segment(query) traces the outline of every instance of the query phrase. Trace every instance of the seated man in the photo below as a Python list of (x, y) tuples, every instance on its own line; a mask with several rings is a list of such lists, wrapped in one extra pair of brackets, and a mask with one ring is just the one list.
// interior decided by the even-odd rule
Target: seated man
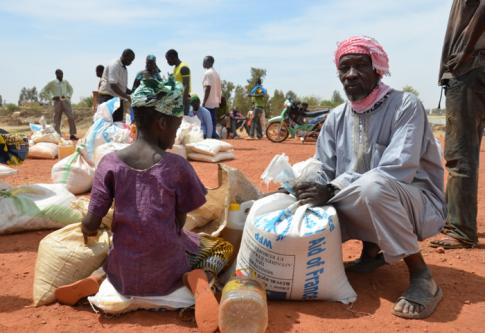
[(237, 134), (237, 130), (243, 126), (249, 136), (249, 127), (246, 122), (246, 117), (240, 112), (237, 109), (233, 108), (229, 114), (230, 120), (231, 137), (234, 138), (239, 138), (239, 135)]
[(201, 122), (201, 127), (205, 138), (212, 138), (213, 130), (212, 120), (210, 112), (205, 108), (201, 104), (199, 97), (197, 95), (193, 95), (190, 100), (191, 107), (189, 112), (189, 116), (197, 116)]
[(342, 240), (357, 239), (363, 241), (363, 249), (360, 258), (346, 265), (348, 270), (358, 272), (369, 272), (386, 263), (393, 264), (404, 258), (410, 276), (410, 286), (397, 301), (393, 308), (393, 314), (400, 317), (413, 319), (424, 318), (431, 315), (442, 297), (442, 291), (433, 278), (420, 252), (419, 241), (437, 234), (444, 223), (446, 211), (443, 189), (444, 172), (440, 159), (440, 155), (423, 106), (416, 96), (392, 89), (381, 82), (382, 76), (389, 73), (387, 55), (380, 44), (368, 37), (352, 37), (339, 44), (335, 57), (339, 77), (349, 101), (333, 109), (323, 126), (317, 142), (316, 156), (324, 165), (315, 183), (301, 183), (296, 186), (296, 194), (302, 204), (309, 203), (316, 205), (332, 204), (336, 208), (341, 222)]

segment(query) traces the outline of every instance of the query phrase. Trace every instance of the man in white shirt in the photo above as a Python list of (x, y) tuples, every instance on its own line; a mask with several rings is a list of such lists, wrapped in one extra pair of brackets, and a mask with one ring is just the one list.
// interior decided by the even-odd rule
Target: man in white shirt
[(217, 139), (219, 138), (216, 131), (217, 115), (217, 110), (220, 106), (222, 93), (220, 77), (213, 67), (214, 62), (214, 58), (209, 55), (204, 58), (203, 62), (203, 66), (206, 70), (203, 80), (204, 96), (203, 102), (203, 106), (209, 111), (211, 115), (213, 128), (212, 137)]
[(113, 121), (123, 121), (124, 101), (132, 102), (130, 96), (131, 91), (127, 88), (128, 80), (127, 66), (131, 64), (135, 58), (135, 53), (130, 49), (125, 49), (122, 54), (121, 57), (105, 67), (99, 88), (99, 104), (103, 103), (117, 96), (120, 97), (121, 101), (120, 108), (113, 113)]

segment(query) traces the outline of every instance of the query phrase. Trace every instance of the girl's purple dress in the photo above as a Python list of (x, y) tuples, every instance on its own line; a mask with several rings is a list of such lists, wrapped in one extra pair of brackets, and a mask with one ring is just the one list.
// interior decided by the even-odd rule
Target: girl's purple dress
[(113, 198), (115, 203), (112, 227), (113, 237), (113, 246), (105, 263), (104, 268), (110, 281), (119, 293), (124, 295), (137, 296), (162, 296), (170, 293), (181, 286), (183, 274), (191, 270), (186, 253), (198, 253), (199, 239), (195, 233), (177, 231), (175, 219), (176, 213), (188, 213), (204, 204), (207, 191), (191, 166), (186, 160), (176, 154), (166, 153), (160, 162), (145, 170), (135, 170), (119, 159), (116, 153), (110, 153), (103, 158), (96, 170), (88, 212), (99, 217), (105, 216), (112, 204)]

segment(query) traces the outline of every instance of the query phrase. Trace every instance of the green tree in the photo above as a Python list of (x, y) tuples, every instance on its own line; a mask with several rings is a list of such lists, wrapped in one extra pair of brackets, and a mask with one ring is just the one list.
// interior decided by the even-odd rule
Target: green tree
[(3, 105), (3, 99), (1, 94), (0, 96), (0, 107), (4, 106)]
[(340, 94), (337, 90), (334, 90), (333, 94), (332, 95), (331, 102), (332, 102), (334, 106), (340, 105), (340, 104), (344, 103), (344, 100)]
[(307, 103), (308, 105), (308, 109), (314, 109), (318, 108), (321, 102), (321, 100), (319, 97), (315, 96), (305, 96), (301, 98), (301, 102)]
[(37, 103), (39, 102), (38, 93), (36, 88), (35, 86), (31, 88), (22, 87), (19, 98), (18, 105), (22, 105), (28, 103)]
[(81, 98), (80, 102), (76, 105), (79, 107), (86, 107), (91, 108), (93, 105), (93, 98), (92, 96), (88, 96), (90, 97)]
[(419, 92), (416, 89), (409, 85), (407, 85), (402, 88), (402, 91), (414, 94), (415, 96), (419, 96)]
[(235, 87), (234, 83), (230, 81), (223, 80), (221, 84), (222, 95), (225, 99), (227, 107), (227, 109), (230, 109), (232, 106), (233, 98), (233, 94)]
[(246, 115), (250, 108), (250, 100), (247, 95), (248, 95), (246, 89), (243, 87), (239, 85), (238, 84), (235, 88), (234, 94), (233, 107), (235, 108), (239, 111), (244, 115)]
[(281, 113), (284, 107), (285, 97), (284, 91), (276, 89), (271, 99), (270, 100), (270, 115), (275, 116)]
[(250, 79), (247, 80), (246, 90), (249, 92), (255, 85), (257, 80), (259, 79), (263, 80), (266, 76), (267, 72), (265, 69), (251, 67), (250, 72)]

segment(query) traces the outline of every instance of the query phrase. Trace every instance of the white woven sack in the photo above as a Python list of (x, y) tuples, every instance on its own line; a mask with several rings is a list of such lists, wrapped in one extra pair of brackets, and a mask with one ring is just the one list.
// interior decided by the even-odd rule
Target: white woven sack
[(344, 269), (342, 258), (340, 227), (336, 211), (332, 206), (319, 207), (299, 206), (294, 197), (286, 194), (278, 193), (258, 200), (253, 205), (247, 218), (240, 249), (237, 260), (237, 268), (253, 272), (266, 283), (266, 288), (269, 298), (274, 299), (307, 300), (326, 300), (337, 301), (347, 304), (355, 301), (357, 296), (347, 279)]
[(194, 304), (194, 299), (190, 291), (185, 287), (181, 287), (170, 294), (163, 296), (145, 297), (125, 296), (118, 293), (107, 277), (102, 283), (98, 292), (95, 296), (88, 297), (88, 301), (96, 308), (107, 314), (120, 314), (142, 309), (151, 310), (158, 310), (162, 309), (173, 310), (187, 308)]
[(44, 142), (40, 142), (35, 144), (29, 148), (28, 156), (29, 158), (48, 159), (54, 159), (57, 157), (58, 151), (58, 145), (54, 143)]
[(205, 140), (194, 143), (187, 144), (186, 146), (189, 152), (197, 153), (214, 156), (221, 152), (225, 152), (231, 150), (233, 150), (233, 146), (229, 143), (220, 140), (214, 139), (203, 139)]
[(205, 162), (216, 163), (227, 160), (231, 160), (235, 158), (234, 152), (232, 151), (224, 151), (226, 152), (221, 152), (217, 154), (214, 156), (204, 154), (196, 153), (188, 153), (188, 156), (187, 154), (189, 160)]
[(95, 170), (91, 163), (88, 162), (85, 156), (85, 150), (83, 144), (77, 147), (75, 152), (56, 163), (52, 168), (51, 173), (51, 178), (54, 183), (58, 183), (65, 184), (68, 190), (72, 193), (77, 195), (90, 191), (93, 181)]
[(75, 197), (61, 184), (35, 184), (15, 187), (1, 190), (0, 197), (0, 234), (32, 230), (60, 228), (67, 224), (79, 221), (81, 217), (79, 213), (69, 208)]
[(0, 178), (9, 176), (13, 175), (17, 173), (17, 170), (16, 170), (5, 165), (1, 165), (0, 163)]
[(129, 144), (125, 143), (109, 142), (96, 147), (94, 155), (94, 165), (96, 169), (99, 163), (105, 155), (109, 154), (109, 153), (123, 149), (129, 146)]

